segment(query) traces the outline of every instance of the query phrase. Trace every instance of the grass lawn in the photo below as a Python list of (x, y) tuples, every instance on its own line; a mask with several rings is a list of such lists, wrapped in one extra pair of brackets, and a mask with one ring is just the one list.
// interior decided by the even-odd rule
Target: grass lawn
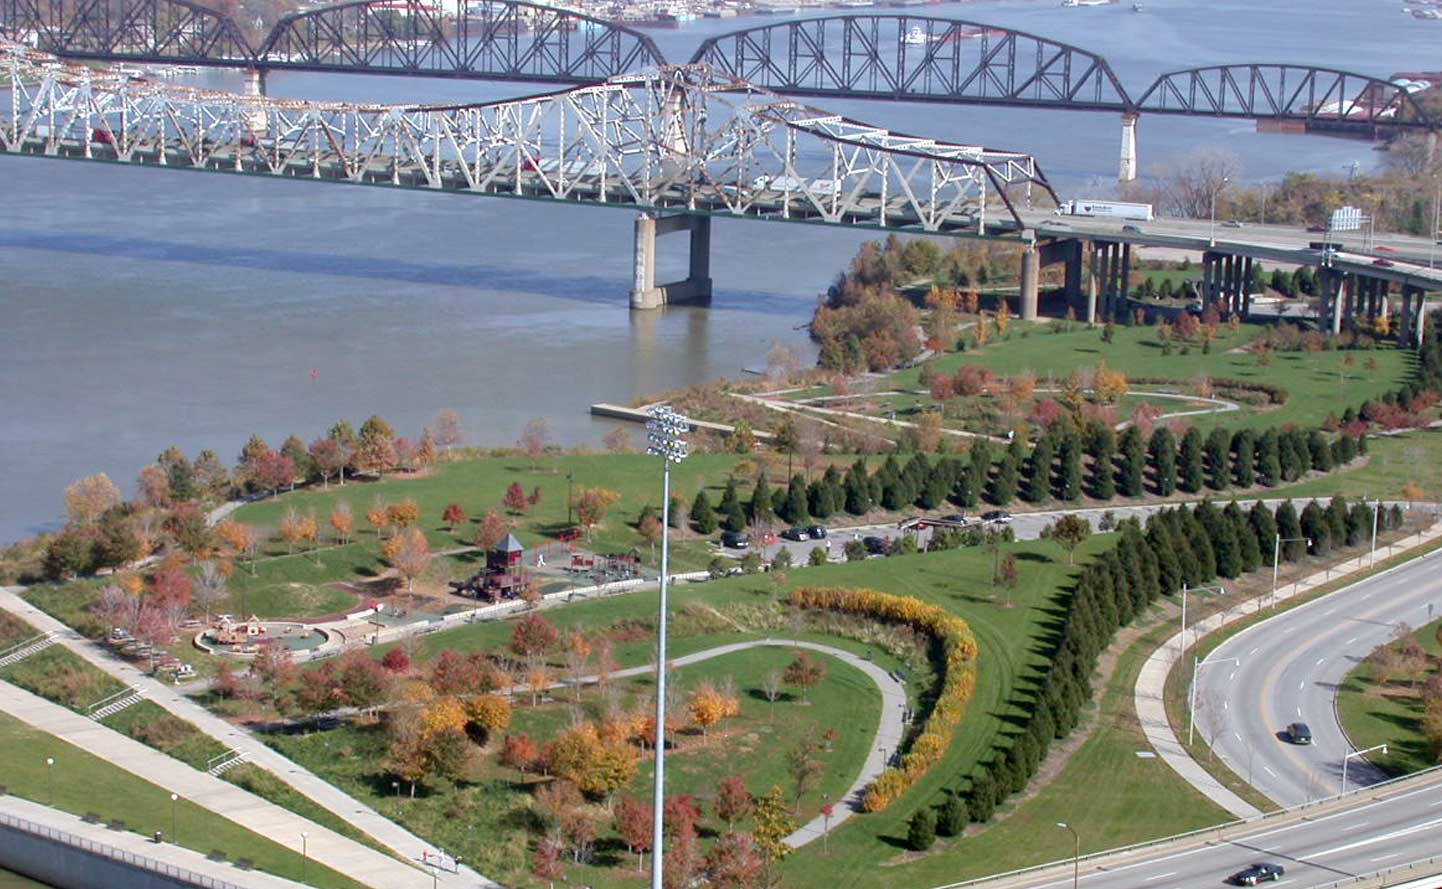
[[(810, 705), (791, 695), (771, 705), (759, 690), (767, 671), (785, 668), (793, 653), (779, 647), (735, 654), (677, 669), (673, 678), (681, 687), (693, 687), (703, 679), (733, 681), (741, 699), (741, 714), (711, 729), (708, 737), (684, 732), (668, 755), (668, 795), (692, 794), (703, 800), (712, 795), (721, 776), (740, 774), (754, 793), (763, 793), (774, 783), (789, 794), (794, 787), (782, 755), (805, 740), (818, 741), (829, 727), (840, 732), (833, 748), (817, 755), (826, 769), (818, 785), (802, 798), (798, 821), (815, 815), (826, 794), (837, 800), (855, 779), (880, 716), (880, 695), (873, 683), (858, 670), (828, 657), (826, 679), (812, 691)], [(377, 726), (349, 726), (335, 730), (273, 738), (274, 746), (452, 852), (458, 852), (490, 876), (510, 882), (525, 879), (526, 856), (514, 853), (527, 847), (530, 791), (543, 780), (526, 778), (494, 764), (495, 743), (474, 757), (468, 780), (458, 786), (440, 782), (410, 800), (406, 785), (394, 789), (377, 769), (385, 754), (384, 731)], [(575, 707), (592, 719), (603, 711), (607, 693), (635, 706), (646, 706), (651, 683), (648, 677), (617, 683), (613, 691), (586, 690), (577, 702), (571, 689), (558, 690), (555, 697), (536, 706), (519, 706), (509, 731), (547, 740), (570, 724)], [(634, 862), (610, 830), (610, 818), (602, 805), (593, 807), (601, 839), (595, 863), (571, 868), (570, 881), (598, 886), (629, 885)], [(642, 800), (650, 798), (651, 764), (644, 760), (636, 778), (620, 793)], [(716, 834), (724, 827), (711, 814), (703, 819), (703, 838)]]
[[(1204, 373), (1212, 377), (1264, 382), (1285, 387), (1291, 396), (1284, 405), (1266, 409), (1246, 408), (1239, 412), (1190, 418), (1194, 425), (1262, 428), (1289, 423), (1307, 426), (1319, 425), (1327, 416), (1396, 388), (1408, 378), (1413, 360), (1411, 352), (1389, 348), (1358, 352), (1276, 353), (1269, 367), (1260, 367), (1250, 353), (1231, 353), (1264, 329), (1256, 325), (1243, 325), (1235, 335), (1223, 325), (1209, 355), (1195, 344), (1185, 356), (1175, 347), (1172, 355), (1164, 355), (1151, 327), (1116, 327), (1114, 343), (1102, 343), (1100, 330), (1081, 327), (1065, 333), (1034, 332), (1025, 337), (1015, 332), (980, 349), (961, 353), (950, 352), (937, 358), (937, 369), (951, 375), (964, 364), (978, 364), (1005, 376), (1028, 368), (1044, 382), (1049, 377), (1063, 377), (1074, 369), (1092, 368), (1101, 360), (1131, 376), (1190, 380)], [(895, 389), (918, 389), (918, 368), (893, 373), (882, 385)], [(1369, 358), (1377, 359), (1378, 371), (1366, 372), (1361, 365)], [(1355, 367), (1343, 366), (1348, 354), (1355, 358)]]
[[(5, 714), (0, 714), (0, 761), (5, 762), (4, 777), (7, 792), (78, 815), (94, 812), (107, 822), (118, 818), (128, 828), (148, 837), (158, 830), (170, 836), (173, 831), (170, 792), (143, 780), (95, 756), (25, 724)], [(176, 838), (184, 846), (205, 854), (221, 849), (230, 859), (249, 858), (259, 870), (297, 881), (301, 877), (301, 855), (182, 798), (175, 809)], [(306, 871), (308, 885), (341, 889), (358, 889), (363, 885), (311, 861)], [(47, 781), (46, 757), (54, 757), (53, 801)], [(234, 880), (244, 881), (239, 871)]]
[(1337, 470), (1325, 476), (1294, 485), (1278, 487), (1270, 496), (1306, 496), (1329, 497), (1338, 494), (1354, 497), (1373, 497), (1394, 498), (1400, 496), (1401, 488), (1409, 482), (1421, 486), (1426, 500), (1442, 500), (1442, 444), (1442, 429), (1413, 430), (1403, 435), (1368, 438), (1369, 453), (1365, 465), (1354, 468)]
[[(978, 687), (959, 732), (945, 758), (904, 797), (885, 812), (855, 818), (833, 833), (829, 857), (809, 848), (792, 857), (785, 868), (810, 876), (810, 867), (824, 867), (832, 879), (853, 886), (890, 879), (889, 873), (873, 870), (876, 863), (894, 857), (907, 820), (918, 805), (939, 800), (943, 788), (960, 788), (979, 762), (989, 758), (1002, 739), (1008, 720), (1022, 715), (1030, 685), (1027, 680), (1042, 667), (1044, 625), (1057, 614), (1059, 592), (1073, 573), (1060, 549), (1047, 541), (1011, 544), (1020, 561), (1020, 587), (1005, 597), (992, 588), (990, 555), (976, 549), (831, 565), (788, 572), (783, 589), (799, 586), (864, 586), (940, 604), (969, 621), (980, 647)], [(705, 606), (727, 615), (744, 613), (747, 604), (769, 603), (775, 594), (770, 577), (737, 577), (705, 584), (677, 586), (672, 593), (673, 613), (683, 616)], [(656, 593), (642, 592), (582, 603), (546, 613), (559, 627), (607, 628), (623, 621), (645, 621), (655, 613)], [(423, 638), (418, 655), (423, 661), (444, 649), (501, 651), (510, 637), (510, 622), (476, 624)], [(680, 635), (672, 648), (673, 655), (745, 637), (738, 632), (725, 637)], [(651, 661), (650, 642), (616, 646), (615, 655), (624, 665)], [(1096, 535), (1078, 553), (1079, 561), (1111, 543), (1107, 535)], [(855, 642), (825, 640), (841, 647)]]
[[(1425, 677), (1418, 680), (1415, 687), (1405, 678), (1392, 678), (1385, 682), (1380, 682), (1373, 665), (1363, 662), (1353, 669), (1343, 684), (1338, 696), (1337, 709), (1348, 736), (1357, 748), (1365, 749), (1385, 742), (1389, 748), (1385, 755), (1369, 754), (1367, 759), (1394, 775), (1406, 774), (1436, 765), (1439, 761), (1423, 733), (1421, 723), (1423, 712), (1420, 687)], [(1415, 630), (1414, 634), (1433, 661), (1426, 676), (1434, 675), (1438, 669), (1437, 660), (1442, 653), (1437, 637), (1442, 619)]]

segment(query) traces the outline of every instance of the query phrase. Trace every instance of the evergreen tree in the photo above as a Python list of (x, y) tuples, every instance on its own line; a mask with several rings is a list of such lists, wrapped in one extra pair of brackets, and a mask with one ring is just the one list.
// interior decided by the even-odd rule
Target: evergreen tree
[(1008, 505), (1016, 496), (1019, 472), (1019, 462), (1014, 452), (1009, 451), (1003, 458), (990, 485), (988, 498), (991, 503), (1000, 506)]
[(1347, 537), (1348, 527), (1348, 511), (1346, 498), (1339, 496), (1333, 497), (1325, 511), (1330, 538), (1334, 546), (1341, 546)]
[(858, 460), (849, 469), (846, 477), (845, 490), (845, 510), (852, 515), (859, 516), (866, 514), (871, 509), (872, 505), (869, 482), (864, 461)]
[(1155, 519), (1148, 522), (1146, 540), (1155, 558), (1156, 563), (1158, 587), (1162, 595), (1170, 595), (1179, 590), (1182, 582), (1186, 576), (1181, 565), (1178, 550), (1172, 539), (1168, 525), (1165, 521)]
[(773, 500), (765, 472), (761, 471), (758, 475), (747, 510), (747, 518), (761, 524), (766, 524), (770, 522), (773, 516)]
[(1162, 425), (1156, 429), (1151, 437), (1149, 449), (1151, 462), (1156, 483), (1157, 493), (1162, 496), (1170, 496), (1175, 493), (1177, 485), (1177, 470), (1176, 463), (1177, 451), (1174, 437), (1170, 429)]
[(933, 813), (929, 807), (923, 807), (916, 812), (910, 820), (908, 827), (908, 846), (915, 851), (925, 851), (931, 848), (935, 841), (936, 833), (936, 821)]
[(1302, 535), (1309, 539), (1311, 553), (1315, 555), (1327, 555), (1331, 550), (1331, 529), (1324, 510), (1316, 501), (1312, 500), (1304, 508), (1300, 516), (1300, 528)]
[(1277, 533), (1277, 525), (1273, 512), (1258, 500), (1248, 512), (1248, 522), (1251, 527), (1259, 548), (1262, 566), (1272, 566)]
[(950, 499), (958, 505), (967, 508), (971, 508), (977, 505), (979, 488), (975, 464), (969, 461), (962, 465), (951, 491)]
[(1275, 533), (1284, 539), (1281, 545), (1281, 556), (1285, 561), (1292, 562), (1299, 560), (1306, 552), (1306, 544), (1297, 512), (1290, 500), (1279, 505), (1275, 513)]
[(1129, 497), (1141, 497), (1144, 493), (1146, 458), (1145, 449), (1140, 431), (1134, 426), (1129, 426), (1122, 434), (1120, 441), (1121, 460), (1120, 479), (1120, 490), (1123, 495)]
[(729, 477), (719, 507), (723, 526), (727, 531), (742, 532), (746, 530), (746, 514), (740, 502), (734, 477)]
[(1204, 458), (1206, 469), (1208, 486), (1216, 490), (1225, 490), (1230, 484), (1232, 470), (1230, 449), (1232, 437), (1228, 431), (1221, 427), (1216, 427), (1207, 436), (1204, 446)]
[(1243, 571), (1243, 562), (1242, 545), (1232, 521), (1227, 516), (1222, 516), (1211, 533), (1211, 537), (1215, 556), (1217, 576), (1228, 579), (1236, 578)]
[(822, 479), (817, 479), (806, 485), (806, 494), (807, 510), (810, 515), (823, 520), (829, 517), (831, 512), (828, 508), (829, 490)]
[(995, 790), (989, 766), (981, 766), (973, 780), (967, 794), (967, 808), (971, 820), (977, 823), (984, 823), (990, 820), (995, 810)]
[(782, 508), (780, 514), (784, 520), (794, 525), (804, 522), (809, 518), (807, 496), (807, 487), (803, 478), (799, 473), (792, 476), (786, 490)]
[(959, 794), (950, 794), (947, 798), (941, 809), (936, 828), (937, 833), (943, 836), (952, 837), (960, 835), (964, 830), (969, 817), (966, 803)]
[(1373, 518), (1373, 510), (1362, 502), (1356, 502), (1348, 511), (1345, 538), (1346, 545), (1350, 547), (1355, 546), (1370, 538), (1371, 529)]
[(1251, 430), (1244, 429), (1239, 431), (1232, 437), (1231, 448), (1233, 456), (1231, 470), (1233, 479), (1237, 485), (1246, 488), (1255, 484), (1255, 436)]
[(717, 529), (719, 522), (704, 489), (700, 489), (697, 493), (690, 510), (691, 521), (696, 531), (701, 534), (706, 535), (714, 533)]
[(1281, 466), (1279, 452), (1279, 442), (1276, 430), (1269, 429), (1262, 434), (1257, 443), (1257, 481), (1267, 487), (1274, 487), (1281, 481)]
[(1053, 450), (1050, 436), (1044, 436), (1035, 443), (1029, 463), (1024, 499), (1033, 504), (1043, 503), (1051, 498), (1051, 480), (1053, 457)]
[(1060, 453), (1061, 461), (1060, 491), (1062, 499), (1068, 502), (1073, 502), (1081, 499), (1083, 493), (1082, 486), (1083, 480), (1082, 451), (1081, 444), (1074, 433), (1062, 438)]
[(1240, 572), (1245, 573), (1255, 570), (1260, 564), (1260, 548), (1256, 534), (1247, 516), (1235, 501), (1231, 501), (1223, 511), (1224, 519), (1230, 524), (1238, 542), (1240, 559)]
[(1099, 423), (1093, 431), (1091, 453), (1093, 460), (1091, 468), (1091, 490), (1094, 497), (1100, 500), (1111, 500), (1116, 494), (1115, 452), (1116, 448), (1116, 437), (1111, 428), (1103, 423)]
[(937, 465), (925, 481), (916, 501), (917, 506), (922, 509), (932, 510), (944, 503), (949, 492), (950, 484), (949, 474), (941, 466)]
[(1314, 430), (1307, 436), (1307, 445), (1310, 456), (1311, 468), (1315, 470), (1324, 472), (1332, 470), (1333, 466), (1330, 444), (1319, 430)]
[(1203, 455), (1203, 440), (1200, 431), (1193, 426), (1187, 430), (1180, 444), (1178, 463), (1179, 487), (1189, 493), (1198, 493), (1203, 489), (1205, 470)]

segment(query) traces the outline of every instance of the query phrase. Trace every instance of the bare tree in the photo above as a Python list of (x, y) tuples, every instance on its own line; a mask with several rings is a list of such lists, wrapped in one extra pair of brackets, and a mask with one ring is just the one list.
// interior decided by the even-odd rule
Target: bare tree
[(1165, 162), (1159, 168), (1155, 176), (1158, 192), (1156, 196), (1160, 211), (1168, 215), (1195, 218), (1208, 218), (1211, 213), (1214, 195), (1221, 206), (1226, 185), (1237, 180), (1242, 171), (1241, 161), (1233, 152), (1224, 149), (1204, 148), (1177, 159)]
[(226, 577), (214, 561), (205, 561), (201, 563), (199, 572), (193, 584), (192, 600), (204, 610), (207, 625), (209, 624), (212, 607), (224, 600), (228, 594)]
[(437, 415), (431, 427), (435, 442), (449, 453), (454, 447), (463, 443), (464, 439), (461, 416), (457, 411), (447, 408), (440, 411)]

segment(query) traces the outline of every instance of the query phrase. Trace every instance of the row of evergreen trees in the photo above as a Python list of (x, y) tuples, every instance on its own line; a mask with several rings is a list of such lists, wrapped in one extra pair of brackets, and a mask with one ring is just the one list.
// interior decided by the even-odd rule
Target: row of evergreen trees
[(914, 507), (929, 511), (949, 504), (970, 509), (983, 502), (1004, 507), (1019, 498), (1034, 505), (1055, 499), (1073, 503), (1087, 496), (1106, 502), (1118, 496), (1138, 497), (1150, 492), (1162, 496), (1274, 485), (1295, 480), (1310, 470), (1328, 471), (1367, 452), (1366, 437), (1344, 434), (1331, 439), (1319, 430), (1229, 430), (1219, 427), (1206, 434), (1191, 428), (1178, 441), (1170, 429), (1159, 426), (1147, 440), (1132, 426), (1117, 436), (1109, 426), (1095, 422), (1084, 430), (1068, 429), (1046, 433), (1029, 450), (1017, 440), (998, 453), (985, 439), (976, 441), (968, 454), (934, 458), (914, 453), (904, 464), (892, 454), (872, 473), (860, 458), (844, 472), (833, 465), (809, 484), (801, 474), (793, 475), (786, 487), (773, 489), (762, 473), (744, 503), (734, 478), (728, 481), (718, 505), (713, 506), (705, 490), (698, 491), (690, 507), (690, 521), (697, 532), (710, 535), (719, 527), (740, 532), (753, 523), (824, 521), (837, 514), (864, 515), (877, 507), (896, 512)]
[[(1009, 747), (978, 768), (967, 790), (948, 801), (941, 820), (949, 828), (962, 804), (971, 821), (989, 821), (997, 805), (1026, 786), (1054, 741), (1065, 737), (1077, 726), (1082, 709), (1092, 698), (1091, 679), (1101, 653), (1111, 644), (1116, 633), (1161, 596), (1174, 596), (1184, 583), (1194, 587), (1218, 577), (1229, 578), (1271, 564), (1277, 535), (1290, 540), (1279, 547), (1282, 561), (1296, 561), (1308, 553), (1321, 556), (1338, 547), (1361, 545), (1371, 537), (1374, 510), (1371, 505), (1338, 497), (1328, 503), (1310, 502), (1299, 512), (1289, 500), (1273, 510), (1259, 502), (1246, 511), (1233, 502), (1222, 509), (1205, 500), (1195, 508), (1177, 507), (1152, 514), (1144, 529), (1135, 518), (1121, 522), (1117, 544), (1083, 568), (1072, 593), (1058, 643), (1041, 680), (1026, 723)], [(1377, 510), (1378, 530), (1398, 528), (1404, 519), (1401, 508)]]

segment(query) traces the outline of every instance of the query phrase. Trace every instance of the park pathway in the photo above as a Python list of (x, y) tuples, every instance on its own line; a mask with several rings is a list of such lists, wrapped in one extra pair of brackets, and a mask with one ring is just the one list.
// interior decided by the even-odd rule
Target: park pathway
[[(822, 837), (831, 827), (842, 823), (860, 809), (861, 800), (867, 787), (885, 770), (888, 754), (899, 750), (905, 727), (904, 717), (908, 703), (904, 684), (873, 662), (843, 649), (805, 641), (767, 638), (720, 646), (670, 659), (672, 667), (681, 667), (760, 647), (779, 647), (811, 650), (837, 659), (859, 670), (875, 683), (882, 695), (881, 717), (860, 772), (841, 800), (842, 804), (829, 818), (818, 816), (785, 838), (786, 845), (797, 848)], [(656, 665), (652, 663), (612, 672), (609, 678), (630, 678), (654, 673)], [(587, 675), (573, 681), (552, 684), (553, 688), (597, 683), (602, 678), (598, 675)], [(516, 694), (526, 690), (517, 687)]]
[[(270, 771), (285, 783), (409, 862), (420, 862), (424, 853), (434, 853), (434, 847), (260, 741), (248, 731), (218, 717), (171, 686), (158, 681), (127, 662), (114, 658), (109, 652), (21, 598), (14, 590), (0, 587), (0, 607), (25, 619), (42, 632), (54, 632), (59, 643), (129, 686), (143, 690), (147, 698), (195, 726), (219, 742), (246, 755), (247, 761)], [(440, 886), (500, 888), (498, 884), (462, 865), (457, 873), (440, 872), (435, 879)], [(398, 865), (404, 870), (430, 880), (430, 874)], [(177, 761), (164, 757), (167, 762), (182, 767)], [(105, 749), (83, 745), (88, 750)]]
[[(424, 889), (432, 884), (427, 873), (332, 831), (265, 800), (222, 779), (196, 769), (71, 710), (5, 682), (0, 682), (0, 711), (83, 750), (256, 833), (299, 853), (302, 846), (302, 832), (306, 832), (305, 851), (312, 860), (378, 889), (401, 887)], [(243, 850), (226, 850), (236, 857), (243, 857)], [(230, 882), (246, 881), (230, 874)], [(63, 781), (64, 764), (57, 759)]]

